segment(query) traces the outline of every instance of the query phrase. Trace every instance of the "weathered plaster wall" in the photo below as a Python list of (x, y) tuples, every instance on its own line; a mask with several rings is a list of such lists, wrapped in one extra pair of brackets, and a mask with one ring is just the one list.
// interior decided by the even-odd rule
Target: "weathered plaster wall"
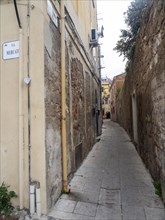
[[(60, 34), (58, 29), (50, 22), (50, 26), (46, 26), (45, 31), (45, 118), (46, 126), (45, 131), (46, 129), (45, 136), (46, 151), (47, 171), (47, 196), (48, 208), (51, 208), (60, 194), (62, 187), (62, 178), (61, 155), (61, 101), (60, 94), (61, 96), (60, 71)], [(49, 45), (50, 43), (51, 47), (49, 50)]]
[(72, 92), (73, 100), (72, 104), (73, 116), (73, 136), (74, 136), (73, 140), (74, 146), (77, 146), (79, 143), (83, 141), (85, 127), (84, 124), (85, 113), (84, 108), (84, 84), (83, 71), (83, 67), (81, 63), (78, 59), (73, 59), (71, 65), (71, 69), (72, 87)]
[(92, 119), (91, 104), (92, 104), (91, 91), (91, 78), (88, 72), (86, 72), (86, 94), (89, 94), (87, 95), (86, 96), (86, 141), (87, 141), (85, 149), (85, 153), (86, 155), (88, 151), (88, 147), (90, 149), (92, 146), (92, 142), (91, 138), (92, 134), (92, 126), (91, 128)]
[[(85, 157), (95, 142), (96, 129), (95, 126), (95, 115), (92, 116), (92, 112), (94, 104), (95, 96), (95, 89), (94, 91), (95, 85), (95, 81), (87, 71), (85, 71), (86, 66), (85, 65), (81, 59), (76, 58), (72, 58), (71, 65), (71, 74), (72, 96), (72, 106), (73, 128), (73, 151), (75, 151), (75, 166), (77, 165), (76, 164), (77, 159), (79, 164), (81, 163), (81, 162)], [(77, 157), (76, 153), (77, 151), (81, 151), (79, 156)], [(78, 149), (78, 148), (82, 148), (83, 149)]]
[[(117, 118), (119, 122), (128, 132), (132, 137), (134, 136), (133, 125), (133, 120), (135, 123), (135, 116), (137, 121), (137, 149), (144, 160), (152, 175), (155, 179), (162, 182), (163, 190), (165, 190), (165, 61), (165, 0), (158, 0), (156, 1), (151, 1), (151, 6), (148, 13), (143, 22), (137, 41), (134, 59), (132, 62), (129, 72), (127, 74), (124, 87), (117, 104)], [(132, 112), (133, 107), (132, 105), (133, 99), (136, 100), (137, 112), (137, 116)]]
[[(29, 164), (31, 169), (31, 180), (40, 182), (41, 192), (41, 211), (44, 215), (54, 204), (61, 192), (62, 186), (62, 168), (61, 145), (61, 107), (60, 48), (60, 27), (56, 27), (50, 20), (47, 9), (47, 1), (37, 1), (33, 0), (29, 1), (30, 5), (30, 16), (27, 16), (27, 2), (22, 0), (20, 5), (18, 2), (18, 9), (22, 26), (23, 38), (22, 51), (23, 49), (23, 62), (19, 63), (19, 59), (3, 60), (2, 53), (0, 53), (0, 100), (1, 104), (0, 115), (0, 163), (1, 167), (0, 172), (0, 181), (5, 183), (11, 186), (11, 190), (15, 190), (18, 195), (14, 204), (19, 205), (22, 193), (23, 207), (29, 208)], [(92, 85), (95, 81), (91, 73), (92, 66), (86, 53), (90, 52), (88, 34), (85, 34), (85, 24), (88, 28), (86, 33), (90, 33), (91, 25), (96, 23), (95, 15), (90, 20), (82, 15), (82, 20), (70, 10), (73, 1), (67, 1), (66, 5), (71, 17), (75, 23), (73, 23), (73, 27), (80, 27), (76, 30), (69, 26), (66, 18), (66, 25), (66, 81), (66, 115), (67, 137), (67, 145), (68, 177), (74, 169), (74, 162), (75, 154), (74, 149), (79, 142), (83, 141), (83, 159), (92, 146), (94, 137), (92, 131), (94, 128), (92, 122), (92, 93), (91, 91)], [(19, 40), (19, 29), (12, 0), (0, 0), (0, 25), (1, 29), (0, 36), (0, 51), (5, 42), (9, 42)], [(28, 116), (28, 90), (24, 80), (28, 73), (30, 74), (30, 110)], [(70, 53), (78, 66), (75, 72), (71, 74), (71, 60)], [(60, 8), (59, 1), (51, 1), (55, 6), (55, 12), (60, 16)], [(19, 85), (22, 90), (22, 97), (20, 99), (23, 103), (19, 103), (19, 95), (18, 96)], [(22, 66), (21, 79), (19, 83), (19, 64)], [(89, 72), (89, 81), (86, 82), (85, 72)], [(22, 143), (19, 145), (20, 133), (23, 133)], [(89, 84), (89, 89), (85, 92), (85, 82)], [(19, 129), (19, 119), (23, 117), (23, 122)], [(22, 105), (23, 113), (19, 113), (19, 104)], [(87, 110), (85, 103), (89, 99), (89, 105)], [(78, 125), (78, 132), (76, 132), (76, 122)], [(92, 52), (88, 55), (92, 60)], [(96, 13), (96, 8), (94, 8), (92, 13)], [(72, 50), (71, 45), (73, 46), (75, 55)], [(27, 124), (30, 118), (30, 126)], [(18, 190), (22, 184), (22, 190)], [(89, 9), (84, 7), (84, 11)], [(75, 88), (71, 85), (75, 83)], [(89, 113), (89, 121), (87, 121), (88, 115)], [(79, 34), (76, 37), (77, 30)], [(74, 135), (73, 132), (73, 124), (74, 126)], [(88, 137), (86, 135), (89, 130)], [(89, 5), (84, 2), (83, 4)], [(70, 41), (73, 42), (69, 45)]]
[[(72, 39), (66, 34), (67, 39), (66, 48), (66, 115), (67, 137), (67, 149), (68, 171), (68, 177), (70, 178), (75, 170), (76, 170), (88, 153), (94, 144), (96, 139), (96, 115), (92, 113), (96, 103), (96, 91), (100, 91), (99, 83), (98, 85), (90, 72), (89, 74), (86, 70), (90, 71), (81, 56), (73, 45), (73, 42), (71, 50), (68, 44)], [(47, 174), (47, 196), (48, 208), (50, 209), (57, 199), (61, 192), (62, 186), (62, 173), (61, 136), (61, 77), (60, 68), (61, 63), (60, 60), (60, 33), (58, 28), (56, 28), (50, 21), (50, 24), (45, 24), (45, 98), (45, 116), (46, 124), (45, 133)]]

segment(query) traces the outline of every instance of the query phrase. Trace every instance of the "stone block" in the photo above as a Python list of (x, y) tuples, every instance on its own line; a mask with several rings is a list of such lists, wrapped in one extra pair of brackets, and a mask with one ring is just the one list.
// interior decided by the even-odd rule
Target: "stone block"
[(122, 220), (121, 209), (121, 207), (119, 206), (112, 205), (111, 207), (107, 207), (100, 205), (98, 205), (97, 211), (96, 215), (95, 220)]
[(145, 215), (144, 209), (143, 207), (129, 206), (122, 206), (123, 220), (146, 220)]
[(56, 211), (71, 212), (69, 213), (73, 212), (77, 203), (76, 201), (72, 201), (65, 199), (59, 199), (54, 208), (53, 207), (53, 212), (54, 210)]
[(164, 220), (165, 218), (165, 210), (163, 207), (162, 209), (156, 208), (152, 208), (146, 207), (145, 209), (146, 219), (149, 220)]
[(104, 206), (107, 207), (111, 207), (113, 205), (119, 206), (121, 205), (120, 190), (113, 190), (105, 189), (101, 188), (100, 193), (99, 200), (99, 204)]
[(78, 202), (74, 210), (74, 213), (88, 216), (95, 217), (96, 214), (97, 204), (88, 203), (84, 202)]

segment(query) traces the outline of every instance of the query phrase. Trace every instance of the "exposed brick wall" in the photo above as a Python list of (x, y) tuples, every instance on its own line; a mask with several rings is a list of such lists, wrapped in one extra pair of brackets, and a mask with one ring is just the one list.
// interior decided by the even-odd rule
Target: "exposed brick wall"
[(96, 97), (95, 93), (98, 89), (98, 85), (89, 73), (85, 71), (84, 70), (82, 62), (76, 58), (73, 58), (71, 62), (71, 74), (72, 92), (72, 96), (73, 102), (72, 100), (73, 133), (73, 140), (74, 150), (81, 142), (82, 144), (82, 159), (85, 158), (88, 153), (94, 144), (96, 139), (96, 121), (95, 114), (92, 114), (93, 111), (95, 111), (95, 101)]
[(69, 91), (70, 86), (69, 73), (70, 72), (69, 69), (70, 67), (69, 58), (67, 46), (65, 50), (66, 54), (65, 60), (66, 64), (66, 75), (65, 73), (66, 80), (65, 78), (66, 82), (66, 132), (67, 130), (66, 134), (67, 138), (66, 137), (67, 153), (67, 166), (68, 176), (70, 176), (72, 171), (72, 166), (71, 168), (72, 164), (72, 158), (71, 153), (72, 155), (71, 137), (71, 119), (70, 114), (71, 116), (70, 107), (70, 89)]
[(151, 7), (147, 16), (143, 22), (142, 27), (139, 34), (135, 51), (135, 56), (125, 80), (125, 85), (117, 104), (117, 118), (119, 122), (133, 138), (133, 128), (132, 124), (133, 120), (132, 109), (132, 93), (136, 94), (137, 108), (137, 127), (138, 139), (137, 148), (148, 168), (149, 168), (154, 179), (162, 181), (163, 190), (165, 190), (165, 61), (165, 4), (165, 0), (159, 0), (155, 1), (151, 1)]
[[(72, 93), (72, 103), (73, 131), (73, 141), (74, 149), (80, 144), (82, 143), (81, 147), (84, 148), (85, 142), (85, 108), (84, 85), (83, 66), (81, 62), (76, 58), (73, 58), (71, 62), (71, 73)], [(82, 158), (81, 156), (80, 161)]]
[(92, 125), (91, 127), (92, 121), (92, 105), (91, 88), (91, 78), (88, 72), (86, 72), (86, 141), (85, 154), (87, 154), (87, 153), (92, 146), (92, 142), (91, 138), (92, 134)]

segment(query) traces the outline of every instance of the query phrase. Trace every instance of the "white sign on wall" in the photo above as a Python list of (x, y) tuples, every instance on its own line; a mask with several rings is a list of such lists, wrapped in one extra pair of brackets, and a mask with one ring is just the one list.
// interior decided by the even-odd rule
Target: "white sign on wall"
[(3, 60), (5, 60), (14, 59), (19, 57), (19, 41), (11, 41), (13, 42), (9, 42), (3, 43)]

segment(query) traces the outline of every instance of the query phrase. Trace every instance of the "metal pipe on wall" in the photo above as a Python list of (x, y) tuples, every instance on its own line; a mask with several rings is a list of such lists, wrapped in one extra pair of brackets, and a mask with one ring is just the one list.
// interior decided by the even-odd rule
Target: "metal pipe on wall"
[(68, 189), (67, 170), (67, 156), (66, 137), (66, 91), (65, 86), (66, 88), (65, 71), (65, 14), (64, 10), (65, 4), (65, 0), (61, 0), (60, 3), (61, 1), (61, 117), (62, 135), (62, 170), (63, 188), (64, 192), (68, 192), (69, 191)]
[(30, 186), (30, 213), (32, 217), (35, 212), (35, 186), (36, 185), (32, 184)]
[(36, 186), (36, 212), (38, 217), (42, 216), (41, 215), (41, 197), (40, 193), (41, 195), (40, 185)]
[(24, 172), (23, 165), (24, 155), (23, 157), (24, 151), (24, 146), (23, 129), (23, 116), (22, 99), (22, 84), (23, 80), (22, 76), (23, 72), (23, 37), (22, 28), (20, 28), (19, 31), (19, 195), (20, 209), (23, 209), (23, 184)]
[(33, 209), (33, 204), (30, 202), (31, 198), (31, 193), (30, 195), (31, 187), (31, 182), (32, 184), (31, 175), (31, 122), (30, 118), (31, 114), (30, 101), (30, 81), (31, 83), (30, 74), (30, 2), (31, 1), (27, 0), (27, 75), (25, 79), (24, 80), (27, 85), (27, 101), (28, 113), (27, 120), (28, 126), (27, 128), (28, 132), (27, 136), (28, 140), (28, 163), (29, 187), (29, 209)]

